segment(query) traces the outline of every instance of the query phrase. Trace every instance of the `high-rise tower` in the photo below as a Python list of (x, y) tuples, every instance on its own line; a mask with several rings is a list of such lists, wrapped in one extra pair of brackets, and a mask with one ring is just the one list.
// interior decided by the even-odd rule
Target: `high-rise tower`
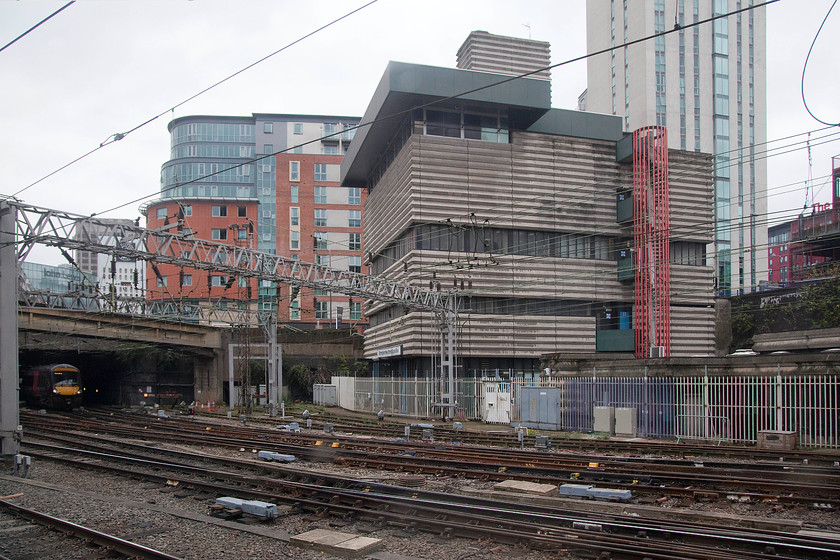
[[(751, 6), (754, 0), (587, 0), (587, 49), (590, 53), (618, 46), (615, 50), (588, 59), (587, 90), (580, 99), (581, 109), (621, 116), (625, 132), (647, 126), (665, 126), (668, 130), (669, 148), (715, 154), (715, 233), (714, 252), (718, 293), (724, 295), (754, 290), (767, 276), (766, 244), (767, 176), (765, 159), (756, 156), (756, 147), (766, 142), (765, 8), (758, 8), (732, 13)], [(621, 44), (676, 28), (676, 32), (623, 48)], [(713, 22), (692, 26), (696, 22), (728, 14)]]

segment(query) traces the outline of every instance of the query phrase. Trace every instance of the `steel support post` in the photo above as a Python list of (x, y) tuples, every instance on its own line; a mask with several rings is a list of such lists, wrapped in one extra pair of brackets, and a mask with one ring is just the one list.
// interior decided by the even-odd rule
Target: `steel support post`
[(272, 314), (269, 318), (267, 325), (268, 354), (267, 383), (269, 416), (273, 417), (277, 415), (278, 406), (282, 399), (282, 349), (277, 343), (277, 321), (276, 316)]
[(448, 300), (448, 308), (440, 313), (440, 387), (441, 399), (440, 406), (445, 419), (449, 410), (449, 419), (454, 418), (456, 405), (455, 398), (455, 366), (456, 326), (458, 302), (454, 296)]
[(20, 449), (19, 404), (18, 338), (17, 292), (18, 288), (18, 269), (17, 250), (15, 242), (16, 220), (17, 215), (16, 208), (0, 201), (0, 454), (4, 457), (11, 457), (18, 454)]

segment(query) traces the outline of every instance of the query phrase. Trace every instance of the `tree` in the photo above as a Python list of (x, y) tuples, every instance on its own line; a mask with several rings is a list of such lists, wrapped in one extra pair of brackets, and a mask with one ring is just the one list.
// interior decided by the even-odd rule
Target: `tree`
[(299, 364), (291, 367), (289, 371), (288, 382), (289, 390), (292, 398), (307, 401), (311, 401), (313, 394), (313, 385), (317, 383), (328, 383), (330, 380), (330, 372), (319, 368), (314, 370), (303, 364)]

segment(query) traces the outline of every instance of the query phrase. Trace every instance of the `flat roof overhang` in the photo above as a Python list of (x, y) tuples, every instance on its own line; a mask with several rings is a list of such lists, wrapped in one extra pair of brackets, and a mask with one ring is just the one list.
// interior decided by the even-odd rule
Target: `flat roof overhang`
[(550, 82), (531, 78), (522, 78), (490, 73), (404, 63), (391, 61), (386, 68), (341, 166), (341, 182), (343, 186), (367, 187), (367, 178), (400, 125), (413, 108), (437, 104), (440, 108), (451, 107), (459, 101), (477, 105), (486, 110), (506, 109), (511, 129), (526, 129), (550, 110)]

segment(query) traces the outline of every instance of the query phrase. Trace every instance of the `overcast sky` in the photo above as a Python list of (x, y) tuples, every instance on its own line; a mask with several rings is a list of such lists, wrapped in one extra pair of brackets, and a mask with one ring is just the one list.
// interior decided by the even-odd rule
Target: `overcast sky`
[[(99, 213), (159, 191), (160, 166), (169, 158), (168, 122), (175, 117), (198, 114), (246, 116), (256, 112), (361, 116), (389, 59), (454, 68), (456, 51), (472, 29), (551, 42), (553, 65), (585, 54), (585, 0), (380, 0), (175, 109), (171, 109), (203, 89), (364, 4), (366, 0), (319, 0), (315, 2), (268, 0), (80, 0), (0, 53), (0, 155), (0, 194), (13, 194), (93, 149), (117, 133), (123, 133), (166, 111), (162, 116), (18, 195), (27, 203), (83, 214)], [(783, 0), (767, 8), (768, 140), (823, 128), (807, 114), (800, 98), (800, 78), (808, 49), (833, 0)], [(840, 6), (827, 21), (809, 61), (805, 90), (810, 108), (823, 120), (840, 123), (840, 64)], [(809, 170), (807, 151), (799, 145), (793, 152), (768, 158), (769, 213), (803, 207)], [(4, 45), (65, 4), (68, 0), (0, 0), (0, 46)], [(552, 106), (573, 109), (586, 84), (586, 64), (582, 61), (552, 70)], [(829, 202), (831, 156), (840, 154), (840, 143), (836, 140), (812, 147), (812, 174), (818, 202)], [(135, 218), (139, 215), (136, 202), (106, 216)]]

